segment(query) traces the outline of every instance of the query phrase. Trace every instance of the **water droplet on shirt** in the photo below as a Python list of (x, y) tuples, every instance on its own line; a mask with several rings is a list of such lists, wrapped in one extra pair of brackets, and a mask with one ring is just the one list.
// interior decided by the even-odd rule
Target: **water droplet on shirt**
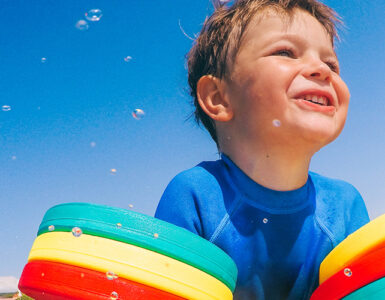
[(277, 119), (275, 119), (272, 121), (273, 125), (273, 126), (278, 127), (282, 126), (281, 125), (281, 121)]
[(73, 226), (72, 231), (73, 236), (78, 237), (80, 237), (82, 234), (82, 230), (78, 227), (74, 227)]
[(145, 112), (141, 109), (136, 109), (132, 112), (132, 116), (137, 120), (141, 120), (145, 115)]
[(268, 223), (268, 219), (266, 218), (264, 218), (263, 221), (264, 224)]
[(79, 20), (75, 25), (75, 27), (79, 30), (84, 31), (88, 30), (89, 27), (88, 23), (84, 20)]
[(110, 300), (115, 300), (119, 299), (119, 296), (117, 292), (113, 291), (110, 296)]
[(11, 110), (11, 106), (7, 105), (3, 105), (2, 107), (2, 111), (10, 111)]
[(347, 268), (345, 268), (344, 271), (344, 275), (348, 277), (351, 277), (352, 276), (352, 272), (351, 269)]
[(85, 15), (86, 19), (93, 22), (96, 22), (100, 20), (102, 16), (102, 11), (99, 9), (92, 9), (85, 13)]
[(107, 271), (106, 274), (106, 276), (108, 280), (112, 280), (118, 278), (118, 277), (115, 273), (111, 271)]
[(55, 226), (54, 225), (50, 225), (49, 227), (48, 225), (48, 230), (50, 231), (54, 231), (55, 230)]

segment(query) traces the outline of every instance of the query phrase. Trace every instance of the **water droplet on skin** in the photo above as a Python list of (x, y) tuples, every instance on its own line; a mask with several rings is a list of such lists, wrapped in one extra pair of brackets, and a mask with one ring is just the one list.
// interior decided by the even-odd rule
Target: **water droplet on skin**
[(154, 233), (153, 237), (154, 235), (154, 238), (158, 238), (159, 236), (159, 234), (158, 233)]
[(141, 120), (145, 115), (145, 112), (141, 109), (136, 109), (132, 112), (132, 116), (137, 120)]
[(10, 111), (11, 110), (11, 106), (7, 105), (3, 105), (2, 107), (2, 111)]
[(124, 59), (125, 62), (128, 62), (132, 60), (132, 57), (130, 56), (126, 56)]
[(115, 300), (119, 299), (119, 296), (117, 292), (113, 291), (110, 296), (110, 300)]
[(82, 230), (78, 227), (74, 227), (73, 229), (72, 227), (72, 232), (73, 236), (78, 237), (80, 237), (82, 234)]
[(75, 27), (79, 30), (84, 31), (88, 30), (89, 27), (88, 23), (84, 20), (79, 20), (75, 25)]
[(268, 223), (268, 219), (266, 218), (264, 218), (263, 221), (264, 224)]
[(116, 225), (119, 230), (122, 226), (122, 224), (121, 223), (117, 223)]
[(352, 276), (352, 272), (349, 268), (345, 268), (344, 271), (344, 275), (348, 277)]
[(107, 271), (106, 274), (106, 276), (108, 280), (112, 280), (118, 278), (118, 277), (115, 273), (111, 271)]
[(273, 126), (278, 127), (282, 126), (281, 125), (281, 121), (277, 119), (275, 119), (272, 121), (273, 125)]
[(86, 20), (87, 19), (89, 21), (96, 22), (100, 20), (102, 16), (102, 11), (99, 9), (92, 9), (85, 13)]
[(50, 231), (54, 231), (55, 230), (55, 226), (54, 225), (50, 225), (49, 227), (48, 225), (48, 230)]
[(110, 173), (113, 175), (115, 175), (117, 171), (116, 169), (112, 168), (111, 170), (110, 168)]

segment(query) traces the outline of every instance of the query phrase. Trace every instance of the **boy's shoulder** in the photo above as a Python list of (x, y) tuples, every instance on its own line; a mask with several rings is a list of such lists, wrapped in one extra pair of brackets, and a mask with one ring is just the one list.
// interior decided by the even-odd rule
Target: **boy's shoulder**
[(347, 236), (369, 221), (369, 218), (365, 204), (358, 190), (351, 184), (343, 180), (326, 177), (322, 175), (313, 172), (309, 172), (310, 177), (315, 189), (315, 200), (316, 204), (315, 219), (330, 238), (334, 246), (335, 246)]

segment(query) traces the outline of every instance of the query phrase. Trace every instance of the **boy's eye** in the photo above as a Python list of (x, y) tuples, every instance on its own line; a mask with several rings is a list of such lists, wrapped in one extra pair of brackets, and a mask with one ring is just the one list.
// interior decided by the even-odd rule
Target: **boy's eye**
[(282, 49), (280, 50), (279, 50), (273, 53), (272, 55), (277, 56), (293, 57), (294, 57), (293, 51), (289, 49)]
[(339, 73), (339, 67), (337, 63), (335, 62), (331, 62), (331, 61), (329, 62), (325, 62), (328, 66), (333, 72)]

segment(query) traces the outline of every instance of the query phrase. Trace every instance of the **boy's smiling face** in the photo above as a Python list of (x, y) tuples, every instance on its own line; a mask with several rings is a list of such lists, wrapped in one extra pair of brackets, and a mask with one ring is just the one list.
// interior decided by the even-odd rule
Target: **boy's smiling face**
[(311, 14), (296, 8), (290, 17), (270, 9), (254, 17), (243, 37), (242, 43), (234, 64), (231, 67), (230, 79), (225, 79), (225, 95), (229, 99), (233, 112), (232, 125), (232, 134), (236, 133), (243, 142), (250, 143), (263, 143), (274, 139), (279, 143), (303, 142), (313, 144), (318, 149), (335, 139), (343, 128), (346, 118), (349, 100), (349, 92), (347, 87), (340, 77), (338, 63), (330, 37), (323, 26)]

